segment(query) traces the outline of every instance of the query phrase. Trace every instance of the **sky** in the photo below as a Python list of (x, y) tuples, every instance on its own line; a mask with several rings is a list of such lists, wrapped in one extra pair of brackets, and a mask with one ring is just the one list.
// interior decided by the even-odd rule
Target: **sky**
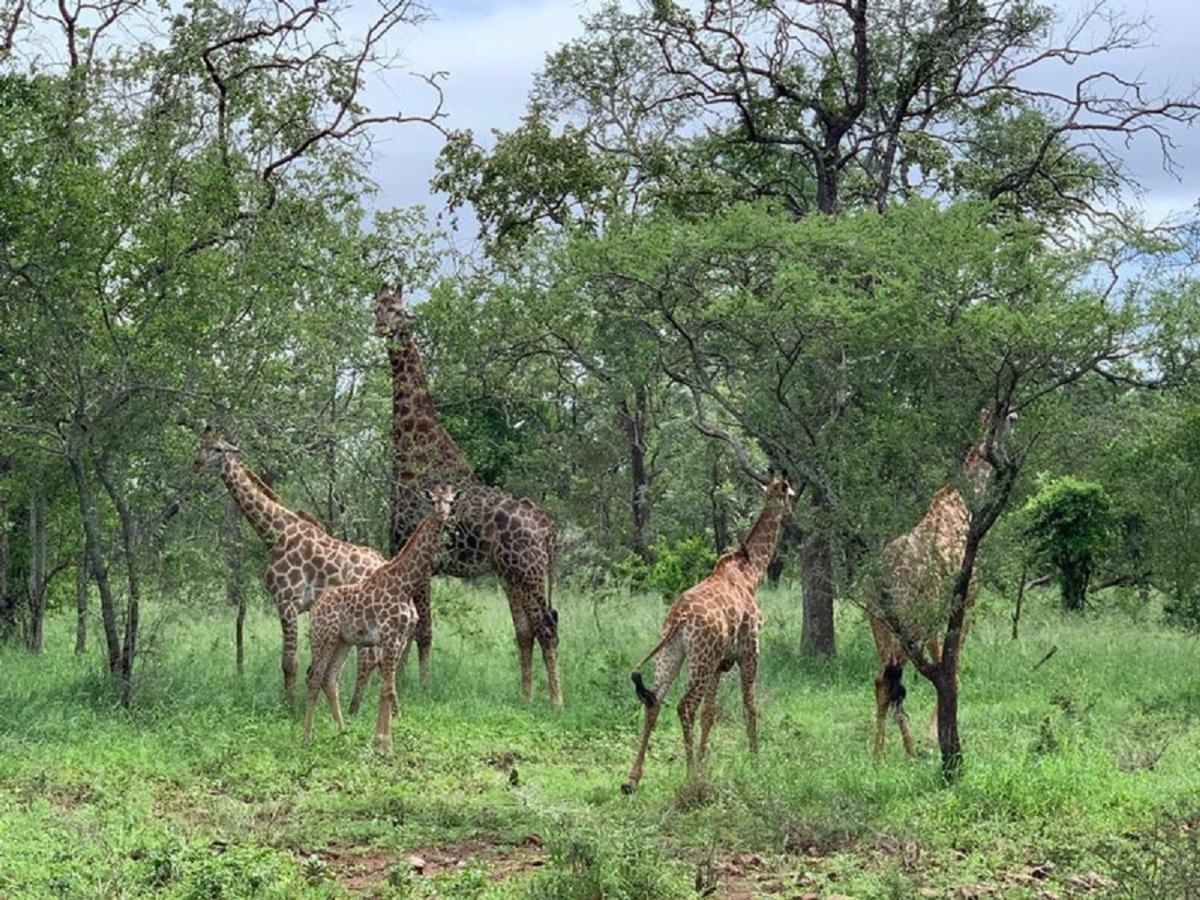
[[(408, 31), (401, 46), (405, 62), (413, 72), (445, 71), (445, 128), (474, 130), (477, 141), (489, 135), (492, 128), (507, 130), (519, 123), (534, 75), (539, 71), (547, 53), (582, 33), (580, 18), (598, 6), (597, 0), (430, 0), (437, 18)], [(1122, 74), (1144, 77), (1151, 89), (1185, 95), (1194, 88), (1200, 77), (1200, 3), (1194, 0), (1111, 0), (1110, 7), (1133, 17), (1149, 17), (1153, 30), (1148, 49), (1123, 53), (1108, 64)], [(433, 215), (444, 207), (444, 199), (428, 190), (442, 138), (434, 129), (412, 124), (378, 132), (373, 176), (381, 191), (377, 203), (383, 207), (425, 204)], [(1164, 171), (1156, 142), (1137, 140), (1125, 151), (1130, 170), (1147, 190), (1141, 201), (1152, 221), (1188, 210), (1200, 200), (1200, 127), (1175, 130), (1176, 160), (1183, 167), (1178, 180)], [(418, 81), (395, 69), (370, 86), (371, 106), (382, 109), (415, 102), (421, 95)], [(1053, 0), (1069, 19), (1076, 18), (1085, 5), (1084, 0)]]

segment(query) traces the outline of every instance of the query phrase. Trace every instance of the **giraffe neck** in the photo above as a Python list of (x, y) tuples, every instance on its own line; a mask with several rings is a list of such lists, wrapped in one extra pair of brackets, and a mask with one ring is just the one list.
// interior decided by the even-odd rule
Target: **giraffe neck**
[(393, 439), (397, 480), (403, 483), (428, 487), (435, 481), (440, 483), (465, 484), (475, 480), (470, 465), (454, 441), (440, 425), (418, 349), (410, 333), (402, 333), (389, 339), (388, 352), (393, 378)]
[(940, 489), (933, 497), (926, 518), (935, 520), (941, 531), (948, 532), (954, 541), (965, 545), (970, 524), (970, 511), (960, 490), (951, 484)]
[(783, 512), (777, 500), (770, 497), (742, 544), (742, 552), (746, 559), (750, 576), (756, 584), (761, 580), (773, 556), (779, 535)]
[(269, 546), (274, 546), (283, 535), (287, 527), (296, 517), (279, 502), (277, 497), (250, 468), (230, 454), (223, 455), (220, 474), (234, 500), (261, 539)]
[(410, 574), (415, 573), (421, 579), (432, 575), (433, 562), (438, 546), (439, 538), (446, 518), (438, 514), (431, 514), (422, 519), (400, 550), (391, 560), (378, 570), (380, 577), (391, 578), (401, 573)]

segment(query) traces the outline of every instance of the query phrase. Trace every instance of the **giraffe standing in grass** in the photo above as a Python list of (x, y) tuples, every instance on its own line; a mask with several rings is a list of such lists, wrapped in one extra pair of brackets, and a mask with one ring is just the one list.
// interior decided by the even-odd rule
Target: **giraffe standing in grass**
[[(234, 500), (254, 529), (270, 550), (271, 561), (264, 580), (279, 615), (283, 633), (282, 663), (285, 691), (289, 700), (294, 700), (297, 665), (298, 618), (327, 587), (360, 580), (384, 563), (384, 557), (374, 549), (338, 540), (328, 535), (316, 520), (305, 511), (288, 509), (273, 490), (251, 469), (241, 461), (237, 447), (224, 440), (211, 428), (206, 428), (193, 466), (197, 471), (214, 470), (219, 472)], [(374, 649), (366, 648), (359, 653), (355, 695), (360, 695), (378, 659)]]
[[(926, 647), (931, 663), (938, 664), (943, 651), (944, 602), (961, 566), (971, 521), (971, 511), (957, 483), (945, 485), (936, 492), (925, 515), (912, 530), (887, 544), (881, 554), (877, 590), (885, 591), (894, 609), (913, 635)], [(881, 667), (875, 680), (876, 720), (873, 754), (877, 760), (884, 751), (887, 713), (890, 709), (900, 732), (905, 751), (909, 757), (917, 755), (902, 704), (906, 694), (901, 678), (908, 658), (898, 638), (882, 618), (867, 612)], [(983, 437), (968, 452), (963, 463), (964, 482), (977, 497), (986, 490), (993, 469), (986, 456), (986, 442), (991, 412), (985, 408), (981, 414)], [(929, 741), (937, 741), (936, 705), (929, 726)], [(968, 604), (974, 603), (975, 581), (968, 590)], [(1004, 423), (1006, 432), (1015, 420), (1015, 412)], [(966, 620), (958, 642), (965, 638)]]
[(339, 732), (343, 726), (338, 687), (340, 671), (351, 646), (379, 648), (381, 680), (376, 740), (381, 747), (391, 748), (391, 719), (396, 703), (395, 674), (407, 651), (417, 624), (416, 596), (427, 596), (442, 529), (453, 508), (456, 492), (452, 486), (436, 487), (428, 496), (433, 510), (418, 525), (397, 555), (357, 583), (338, 586), (325, 591), (314, 603), (310, 616), (311, 663), (307, 679), (307, 697), (303, 741), (311, 741), (314, 708), (320, 691), (324, 690)]
[[(682, 728), (689, 778), (703, 764), (710, 730), (715, 718), (717, 689), (721, 674), (738, 665), (750, 753), (758, 752), (754, 690), (758, 656), (758, 633), (762, 620), (757, 600), (757, 588), (774, 553), (783, 517), (789, 512), (795, 493), (784, 475), (774, 475), (764, 488), (766, 495), (763, 510), (738, 550), (719, 558), (711, 575), (676, 598), (665, 618), (661, 640), (636, 668), (657, 656), (653, 691), (645, 686), (639, 670), (632, 674), (636, 692), (645, 707), (642, 737), (629, 778), (622, 788), (625, 793), (633, 793), (641, 779), (649, 740), (666, 693), (686, 659), (688, 666), (688, 682), (678, 708)], [(693, 728), (696, 709), (703, 702), (698, 753), (693, 751)]]
[[(540, 646), (546, 670), (550, 702), (557, 707), (562, 704), (557, 658), (558, 615), (551, 602), (556, 537), (550, 517), (529, 499), (519, 498), (478, 481), (464, 455), (438, 421), (421, 358), (412, 334), (411, 317), (398, 291), (383, 289), (376, 299), (376, 333), (386, 339), (393, 380), (393, 415), (394, 479), (392, 547), (402, 545), (429, 509), (423, 493), (437, 485), (452, 484), (459, 492), (445, 547), (436, 564), (436, 573), (469, 578), (491, 571), (501, 580), (509, 603), (520, 660), (522, 693), (527, 701), (532, 697), (532, 656), (535, 639)], [(422, 680), (426, 680), (433, 629), (428, 595), (416, 597), (419, 620), (415, 637)]]

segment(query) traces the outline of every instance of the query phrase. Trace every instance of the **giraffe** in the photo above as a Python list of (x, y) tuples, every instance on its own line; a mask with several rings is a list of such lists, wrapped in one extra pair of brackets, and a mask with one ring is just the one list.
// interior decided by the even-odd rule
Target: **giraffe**
[(441, 486), (431, 491), (428, 498), (433, 510), (420, 522), (398, 554), (361, 581), (329, 588), (314, 602), (310, 617), (311, 664), (308, 670), (303, 742), (311, 742), (313, 713), (318, 694), (324, 690), (339, 732), (343, 726), (338, 687), (340, 672), (350, 646), (377, 647), (380, 653), (381, 682), (376, 741), (382, 748), (391, 748), (391, 717), (396, 705), (395, 673), (407, 650), (418, 620), (414, 598), (428, 592), (442, 529), (453, 507), (457, 491), (452, 486)]
[[(877, 590), (886, 591), (890, 602), (928, 652), (931, 662), (936, 665), (941, 659), (944, 637), (937, 620), (945, 597), (961, 566), (971, 520), (971, 510), (957, 483), (949, 483), (936, 491), (924, 516), (913, 529), (889, 542), (880, 554)], [(881, 668), (875, 680), (876, 720), (873, 754), (879, 760), (884, 750), (887, 713), (890, 709), (898, 727), (906, 754), (912, 758), (916, 753), (903, 704), (906, 692), (901, 680), (908, 657), (897, 637), (883, 619), (866, 611)], [(962, 466), (965, 484), (976, 497), (983, 494), (992, 476), (992, 467), (986, 456), (986, 444), (991, 415), (989, 408), (981, 411), (982, 438), (969, 449)], [(937, 740), (937, 711), (935, 706), (928, 730), (929, 741)], [(974, 602), (976, 587), (974, 578), (966, 596), (968, 605)], [(1016, 413), (1010, 413), (1005, 421), (1005, 433), (1015, 421)], [(966, 631), (966, 620), (958, 639), (960, 647)]]
[[(520, 661), (522, 694), (527, 702), (532, 696), (532, 656), (535, 639), (541, 648), (552, 706), (563, 705), (557, 660), (558, 614), (551, 603), (556, 534), (549, 516), (531, 501), (480, 482), (460, 449), (439, 423), (418, 348), (413, 338), (411, 316), (399, 291), (385, 288), (377, 295), (375, 333), (386, 339), (393, 380), (393, 444), (394, 448), (392, 546), (400, 545), (413, 531), (427, 507), (422, 492), (442, 483), (455, 486), (459, 493), (445, 546), (436, 563), (436, 573), (469, 578), (491, 571), (501, 580), (509, 603)], [(418, 623), (415, 635), (421, 672), (426, 673), (432, 640), (432, 621), (428, 595), (417, 596)]]
[[(757, 588), (774, 553), (783, 517), (789, 512), (795, 493), (784, 474), (777, 474), (763, 487), (766, 495), (762, 512), (737, 550), (718, 559), (711, 575), (676, 598), (664, 620), (661, 640), (631, 673), (637, 695), (645, 707), (641, 742), (627, 782), (621, 788), (626, 795), (634, 792), (642, 776), (648, 743), (666, 693), (686, 659), (689, 668), (687, 686), (677, 709), (682, 726), (688, 777), (703, 765), (710, 730), (716, 715), (716, 693), (721, 674), (738, 665), (749, 751), (757, 754), (757, 719), (754, 692), (758, 655), (758, 633), (762, 620), (757, 600)], [(657, 655), (654, 690), (646, 688), (639, 669)], [(696, 709), (703, 702), (698, 753), (693, 752), (693, 726)]]
[[(194, 466), (197, 471), (214, 470), (220, 474), (234, 500), (254, 529), (270, 550), (271, 561), (265, 575), (265, 583), (279, 614), (283, 635), (282, 664), (286, 696), (294, 701), (299, 614), (308, 609), (317, 595), (328, 586), (360, 580), (385, 562), (384, 556), (374, 549), (337, 540), (326, 533), (314, 517), (303, 511), (288, 509), (273, 490), (241, 459), (239, 450), (209, 426), (203, 433)], [(379, 664), (374, 649), (367, 648), (359, 652), (355, 696), (360, 696), (373, 668)]]

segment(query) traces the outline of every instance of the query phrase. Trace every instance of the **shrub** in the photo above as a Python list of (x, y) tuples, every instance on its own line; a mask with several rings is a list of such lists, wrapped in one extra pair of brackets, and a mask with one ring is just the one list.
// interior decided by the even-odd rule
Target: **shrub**
[(1068, 476), (1045, 482), (1024, 507), (1027, 535), (1034, 545), (1035, 552), (1058, 569), (1063, 608), (1067, 610), (1082, 610), (1097, 558), (1111, 545), (1115, 528), (1113, 504), (1102, 485)]
[(666, 599), (670, 600), (704, 578), (710, 573), (717, 558), (709, 540), (702, 536), (692, 536), (672, 543), (660, 538), (651, 548), (653, 562), (648, 563), (636, 556), (631, 556), (617, 564), (618, 575), (627, 580), (632, 589), (657, 591)]

